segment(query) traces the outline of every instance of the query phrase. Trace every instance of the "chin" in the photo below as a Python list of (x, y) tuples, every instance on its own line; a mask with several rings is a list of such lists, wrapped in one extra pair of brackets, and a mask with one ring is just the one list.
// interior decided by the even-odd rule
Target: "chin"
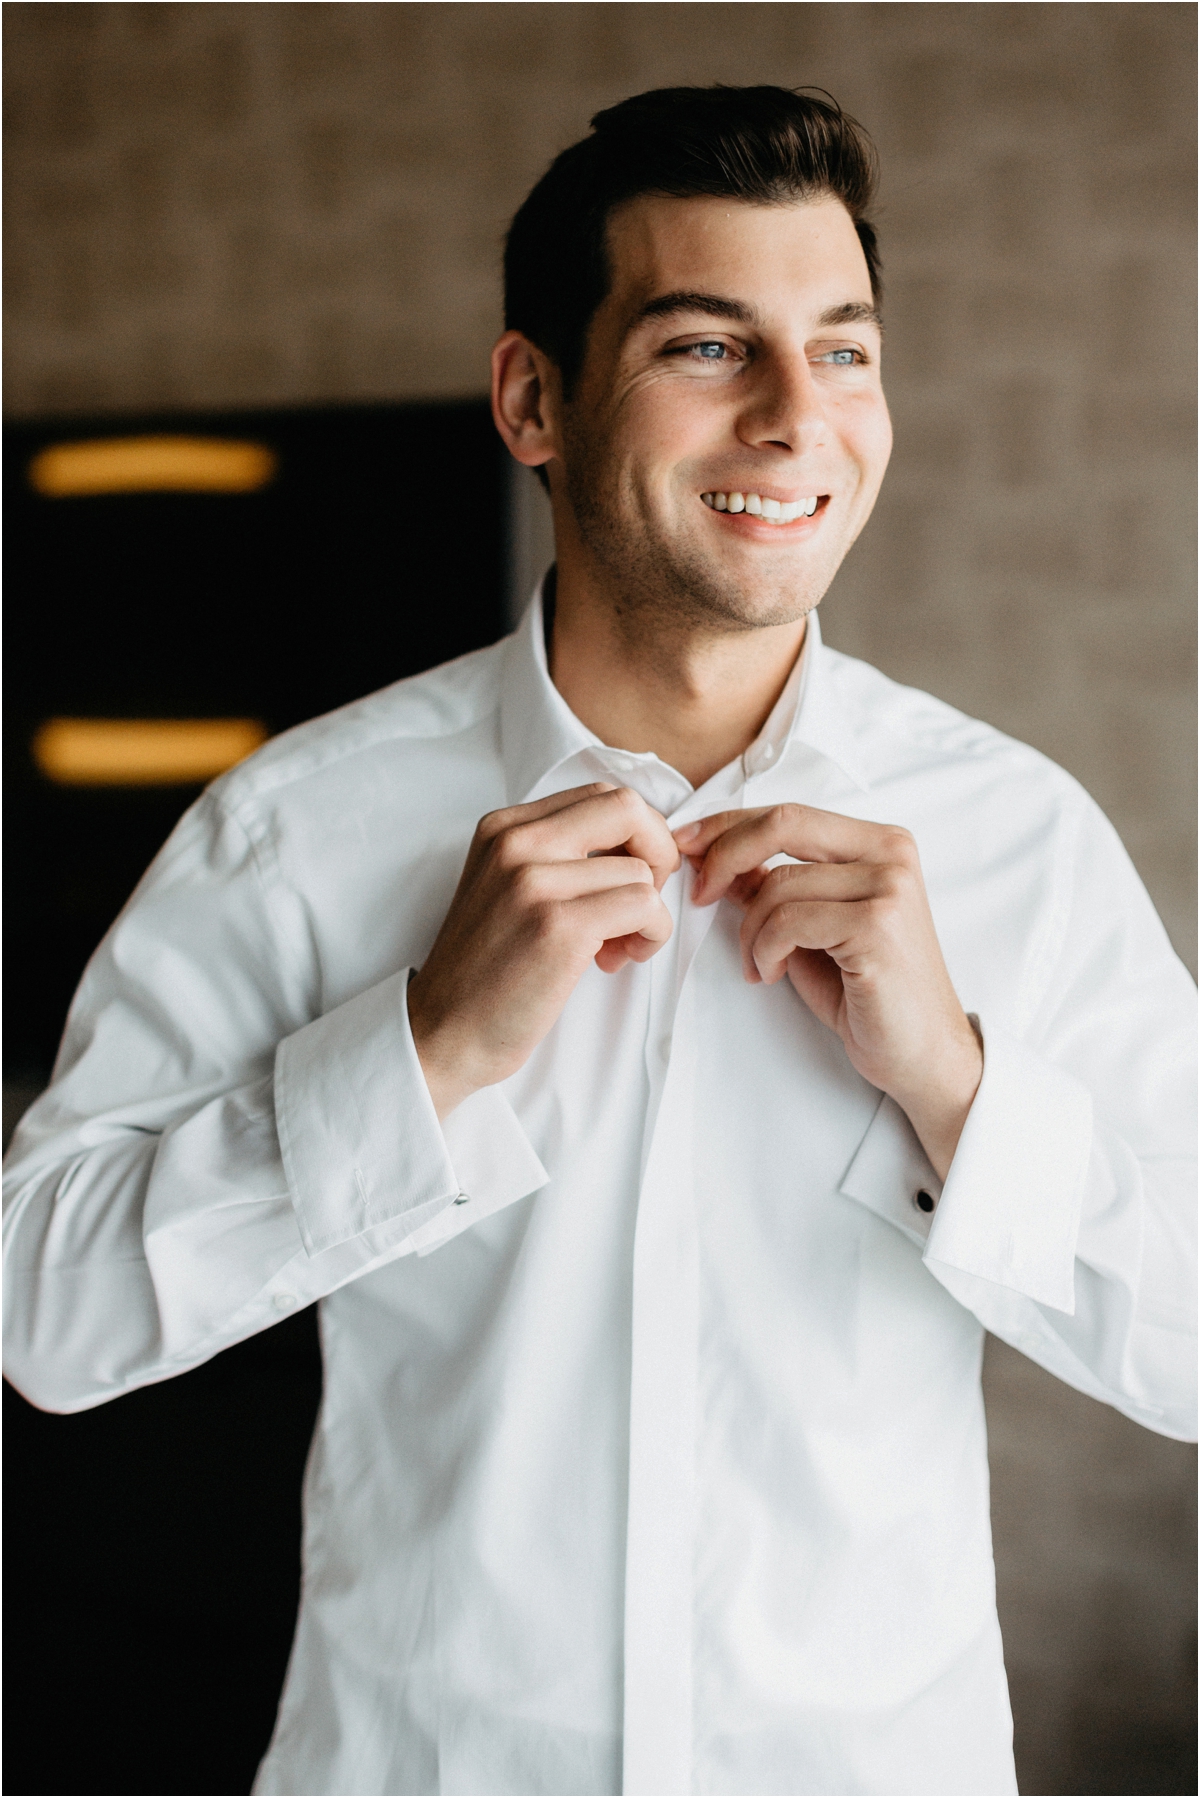
[(811, 595), (782, 597), (777, 593), (757, 599), (747, 598), (729, 608), (729, 616), (745, 629), (765, 629), (796, 624), (820, 603), (820, 595)]
[(740, 571), (713, 569), (707, 579), (691, 581), (693, 595), (705, 611), (743, 628), (768, 628), (795, 624), (819, 604), (832, 579), (832, 573), (808, 571), (798, 577), (795, 570), (788, 570), (782, 579), (774, 580), (761, 574), (751, 580), (739, 577)]

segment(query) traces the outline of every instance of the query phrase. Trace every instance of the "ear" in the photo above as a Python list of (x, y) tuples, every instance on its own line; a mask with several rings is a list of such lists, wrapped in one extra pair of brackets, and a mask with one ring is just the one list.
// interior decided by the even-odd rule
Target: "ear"
[(528, 468), (543, 465), (558, 455), (558, 436), (556, 425), (558, 378), (556, 366), (527, 338), (513, 329), (503, 334), (492, 351), (491, 364), (492, 379), (491, 398), (493, 418), (499, 432), (513, 457)]

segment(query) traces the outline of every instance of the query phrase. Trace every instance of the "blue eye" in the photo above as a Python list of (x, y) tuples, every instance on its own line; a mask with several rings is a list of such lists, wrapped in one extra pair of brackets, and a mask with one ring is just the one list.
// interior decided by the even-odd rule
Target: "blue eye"
[(704, 359), (716, 360), (722, 358), (726, 352), (726, 346), (719, 342), (707, 342), (692, 346), (694, 350)]
[(845, 349), (829, 352), (820, 359), (837, 366), (853, 366), (857, 352), (851, 349)]

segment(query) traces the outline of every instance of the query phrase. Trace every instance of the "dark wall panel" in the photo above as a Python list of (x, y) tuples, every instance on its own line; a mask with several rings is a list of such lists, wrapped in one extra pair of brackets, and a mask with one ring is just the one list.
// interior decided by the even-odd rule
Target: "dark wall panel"
[[(40, 499), (27, 482), (29, 459), (48, 443), (113, 434), (111, 420), (15, 428), (6, 435), (8, 620), (6, 1069), (21, 1082), (39, 1085), (49, 1071), (68, 1002), (87, 958), (197, 788), (58, 788), (38, 774), (29, 746), (47, 717), (253, 716), (274, 732), (492, 640), (504, 633), (506, 458), (484, 404), (472, 403), (121, 420), (121, 435), (153, 428), (251, 438), (277, 451), (278, 479), (256, 495)], [(310, 1309), (183, 1376), (71, 1418), (42, 1415), (5, 1386), (7, 1712), (5, 1790), (25, 1794), (247, 1793), (272, 1726), (298, 1604), (301, 1476), (321, 1391), (316, 1312)]]
[(38, 775), (29, 748), (37, 724), (54, 715), (137, 717), (250, 715), (277, 731), (499, 637), (504, 632), (506, 456), (482, 402), (121, 420), (120, 434), (180, 430), (262, 441), (278, 453), (278, 477), (258, 494), (161, 494), (46, 500), (27, 480), (30, 458), (49, 443), (114, 434), (111, 420), (12, 428), (6, 434), (7, 701), (5, 735), (8, 867), (5, 1068), (24, 1080), (48, 1073), (71, 994), (87, 958), (197, 788), (57, 788)]

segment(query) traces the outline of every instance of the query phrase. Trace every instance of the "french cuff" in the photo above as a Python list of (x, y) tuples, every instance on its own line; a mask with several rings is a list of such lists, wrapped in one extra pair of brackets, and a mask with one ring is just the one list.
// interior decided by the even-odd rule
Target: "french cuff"
[(549, 1178), (509, 1103), (498, 1086), (479, 1089), (450, 1113), (440, 1126), (460, 1189), (452, 1204), (418, 1229), (406, 1246), (424, 1256), (490, 1215), (546, 1185)]
[[(405, 1246), (417, 1248), (416, 1234), (448, 1213), (457, 1214), (433, 1247), (480, 1217), (545, 1184), (547, 1176), (507, 1101), (494, 1089), (483, 1089), (441, 1125), (427, 1086), (408, 1024), (407, 967), (299, 1030), (280, 1044), (275, 1057), (275, 1110), (281, 1154), (303, 1244), (310, 1257), (401, 1218), (412, 1226)], [(456, 1144), (463, 1166), (457, 1166), (451, 1140)]]
[(1093, 1115), (1091, 1094), (1079, 1081), (1003, 1030), (979, 1024), (984, 1048), (984, 1071), (932, 1221), (924, 1256), (932, 1273), (943, 1267), (1014, 1290), (1044, 1306), (1074, 1315), (1074, 1268), (1084, 1189), (1092, 1145)]
[(855, 1200), (897, 1229), (923, 1251), (942, 1195), (942, 1185), (904, 1111), (889, 1097), (883, 1096), (838, 1191)]
[(984, 1073), (943, 1187), (903, 1111), (888, 1096), (882, 1099), (839, 1190), (894, 1226), (919, 1247), (930, 1272), (961, 1298), (955, 1273), (971, 1276), (1069, 1314), (1074, 1313), (1074, 1261), (1092, 1134), (1092, 1098), (1079, 1082), (1002, 1031), (979, 1025), (984, 1042)]

